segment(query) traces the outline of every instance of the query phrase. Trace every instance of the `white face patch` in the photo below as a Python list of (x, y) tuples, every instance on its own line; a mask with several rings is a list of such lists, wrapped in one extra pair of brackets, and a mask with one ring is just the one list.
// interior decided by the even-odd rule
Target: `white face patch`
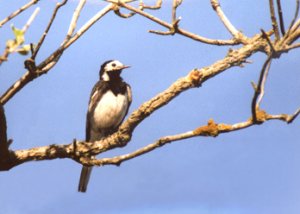
[(110, 72), (114, 72), (114, 71), (122, 69), (124, 66), (121, 62), (117, 60), (113, 60), (104, 67), (104, 72), (102, 76), (102, 79), (105, 81), (109, 81), (110, 79), (108, 73)]
[(102, 76), (102, 79), (105, 81), (109, 81), (110, 79), (109, 75), (105, 72)]

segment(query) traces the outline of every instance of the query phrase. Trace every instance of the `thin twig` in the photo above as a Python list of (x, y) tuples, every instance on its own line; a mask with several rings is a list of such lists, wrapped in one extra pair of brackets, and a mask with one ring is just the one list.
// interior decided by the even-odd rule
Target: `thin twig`
[(273, 31), (274, 29), (275, 39), (275, 43), (280, 40), (279, 29), (278, 30), (278, 25), (275, 14), (274, 4), (273, 0), (269, 0), (269, 4), (270, 14), (272, 23)]
[(241, 34), (232, 24), (226, 16), (221, 8), (221, 7), (218, 0), (211, 0), (211, 4), (213, 8), (214, 9), (224, 25), (227, 29), (232, 35), (235, 38), (239, 38)]
[(42, 45), (52, 25), (54, 20), (55, 20), (58, 10), (67, 3), (68, 0), (64, 0), (60, 3), (58, 3), (57, 2), (56, 7), (55, 7), (49, 22), (45, 30), (32, 54), (31, 58), (34, 60), (40, 49), (40, 48)]
[(292, 20), (288, 29), (287, 35), (289, 35), (289, 34), (293, 27), (297, 19), (299, 12), (300, 4), (300, 0), (296, 0), (296, 8), (294, 16)]
[(160, 9), (162, 4), (162, 0), (157, 0), (155, 5), (153, 6), (146, 5), (141, 1), (140, 0), (140, 4), (139, 6), (140, 10), (146, 9), (155, 10)]
[(135, 15), (135, 13), (131, 12), (127, 14), (121, 13), (118, 7), (117, 6), (114, 10), (114, 13), (118, 16), (122, 18), (129, 18)]
[(176, 16), (176, 12), (178, 7), (182, 2), (182, 0), (173, 0), (172, 9), (172, 21), (173, 23), (177, 20)]
[[(7, 46), (6, 47), (4, 50), (3, 54), (0, 57), (0, 65), (5, 61), (7, 61), (10, 54), (14, 52), (22, 45), (24, 41), (18, 43), (16, 39), (14, 40), (15, 44), (13, 47)], [(41, 8), (37, 7), (32, 14), (24, 26), (23, 25), (22, 31), (24, 35), (28, 29), (33, 21), (37, 15), (40, 9)]]
[(253, 96), (251, 108), (252, 112), (252, 117), (254, 122), (257, 123), (262, 121), (258, 120), (257, 113), (259, 110), (259, 106), (264, 94), (264, 87), (267, 77), (270, 66), (272, 59), (272, 55), (270, 55), (265, 62), (261, 70), (259, 80), (257, 85), (254, 85), (254, 96)]
[(9, 15), (9, 16), (4, 19), (5, 20), (0, 21), (0, 28), (6, 23), (21, 13), (30, 7), (38, 2), (40, 0), (33, 0), (31, 1), (20, 8), (14, 12)]
[(70, 23), (68, 31), (64, 43), (71, 38), (75, 30), (79, 16), (86, 2), (86, 0), (80, 0), (77, 7), (74, 12), (73, 15), (72, 19)]
[(285, 35), (285, 31), (284, 22), (282, 9), (281, 5), (281, 1), (280, 0), (276, 0), (277, 2), (277, 7), (279, 18), (280, 27), (282, 35), (283, 36)]
[(31, 24), (37, 15), (39, 13), (40, 9), (41, 8), (37, 7), (32, 14), (25, 25), (23, 26), (22, 31), (25, 33), (28, 29)]

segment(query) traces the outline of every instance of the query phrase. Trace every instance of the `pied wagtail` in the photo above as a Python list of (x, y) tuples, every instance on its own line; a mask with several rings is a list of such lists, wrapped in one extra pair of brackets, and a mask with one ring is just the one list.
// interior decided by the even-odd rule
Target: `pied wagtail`
[[(131, 87), (125, 82), (124, 82), (120, 75), (122, 70), (129, 67), (116, 60), (109, 60), (102, 64), (99, 72), (100, 80), (95, 85), (92, 90), (90, 97), (86, 121), (86, 141), (91, 142), (97, 141), (115, 132), (123, 120), (128, 111), (131, 101)], [(82, 167), (78, 189), (79, 192), (86, 192), (88, 183), (92, 168), (93, 167), (87, 166)]]

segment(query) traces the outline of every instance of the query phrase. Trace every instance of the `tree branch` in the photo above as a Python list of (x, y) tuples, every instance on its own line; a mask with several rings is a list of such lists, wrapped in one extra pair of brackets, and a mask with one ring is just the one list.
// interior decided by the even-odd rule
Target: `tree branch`
[[(219, 40), (209, 39), (187, 31), (182, 29), (183, 28), (177, 28), (175, 32), (179, 34), (185, 36), (194, 40), (197, 41), (208, 44), (219, 45), (235, 45), (240, 44), (240, 41), (235, 40), (237, 39), (227, 40)], [(131, 6), (122, 2), (121, 2), (116, 3), (120, 6), (140, 15), (145, 17), (145, 18), (149, 19), (158, 24), (166, 28), (170, 31), (174, 30), (174, 26), (150, 14)], [(149, 31), (152, 32), (154, 31)]]
[(280, 27), (282, 35), (286, 34), (285, 33), (285, 29), (284, 24), (283, 14), (281, 5), (281, 1), (280, 0), (276, 0), (277, 4), (277, 7), (279, 18)]
[(256, 123), (260, 123), (261, 121), (257, 120), (260, 118), (258, 117), (259, 107), (260, 103), (264, 95), (264, 87), (267, 77), (270, 66), (272, 60), (272, 56), (269, 56), (263, 65), (262, 70), (261, 69), (259, 80), (257, 86), (256, 84), (255, 86), (253, 82), (254, 91), (255, 92), (252, 101), (251, 109), (252, 111), (252, 117), (254, 122)]
[(30, 7), (38, 2), (40, 0), (33, 0), (31, 1), (20, 8), (14, 12), (9, 15), (9, 16), (4, 19), (5, 20), (0, 21), (0, 28), (6, 23), (21, 13)]
[(55, 66), (64, 51), (72, 44), (76, 41), (93, 25), (101, 18), (110, 11), (113, 10), (114, 5), (113, 4), (109, 4), (101, 10), (96, 14), (79, 29), (73, 36), (55, 51), (47, 58), (37, 66), (35, 72), (28, 71), (17, 81), (2, 95), (0, 99), (0, 103), (3, 105), (10, 99), (27, 84), (36, 78), (42, 76), (40, 75), (46, 74), (49, 70)]
[[(250, 127), (258, 124), (251, 119), (246, 121), (233, 124), (223, 124), (225, 123), (216, 124), (211, 118), (206, 125), (202, 126), (190, 131), (174, 135), (166, 136), (159, 139), (153, 143), (147, 145), (133, 152), (121, 155), (116, 156), (109, 158), (93, 159), (86, 157), (81, 157), (79, 162), (85, 165), (92, 166), (117, 165), (118, 166), (124, 162), (145, 154), (150, 152), (156, 149), (171, 143), (181, 140), (200, 136), (209, 137), (216, 137), (220, 134), (236, 131)], [(290, 124), (300, 113), (300, 107), (294, 114), (290, 115), (283, 114), (279, 115), (270, 115), (264, 112), (264, 114), (261, 114), (261, 118), (262, 123), (266, 121), (275, 119), (284, 121)]]
[(280, 38), (279, 32), (278, 25), (275, 14), (274, 4), (273, 0), (269, 0), (269, 6), (271, 19), (272, 23), (272, 26), (274, 31), (275, 37), (275, 42), (277, 42)]
[(211, 0), (211, 4), (213, 8), (213, 9), (217, 14), (221, 20), (224, 25), (227, 29), (232, 35), (233, 37), (237, 39), (241, 39), (245, 36), (234, 27), (226, 16), (221, 8), (218, 0)]
[(9, 143), (7, 139), (7, 125), (6, 121), (5, 112), (3, 107), (0, 103), (0, 167), (1, 169), (1, 165), (6, 165), (10, 158), (9, 149)]
[(46, 28), (37, 45), (35, 49), (32, 54), (31, 59), (35, 60), (37, 53), (38, 55), (39, 50), (43, 43), (52, 25), (54, 20), (55, 20), (58, 10), (67, 3), (68, 0), (64, 0), (60, 3), (57, 3), (55, 7), (49, 22), (48, 23), (48, 24)]
[(77, 7), (74, 12), (73, 15), (72, 19), (70, 23), (68, 32), (64, 43), (69, 40), (72, 36), (75, 30), (79, 16), (86, 2), (86, 0), (80, 0)]

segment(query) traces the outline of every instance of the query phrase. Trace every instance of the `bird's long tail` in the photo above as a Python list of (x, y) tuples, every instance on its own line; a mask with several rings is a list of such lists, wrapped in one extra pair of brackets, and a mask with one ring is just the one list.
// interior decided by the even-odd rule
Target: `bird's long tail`
[(89, 181), (92, 169), (92, 167), (84, 166), (83, 165), (81, 172), (80, 179), (78, 187), (78, 191), (81, 192), (86, 192), (88, 183)]

